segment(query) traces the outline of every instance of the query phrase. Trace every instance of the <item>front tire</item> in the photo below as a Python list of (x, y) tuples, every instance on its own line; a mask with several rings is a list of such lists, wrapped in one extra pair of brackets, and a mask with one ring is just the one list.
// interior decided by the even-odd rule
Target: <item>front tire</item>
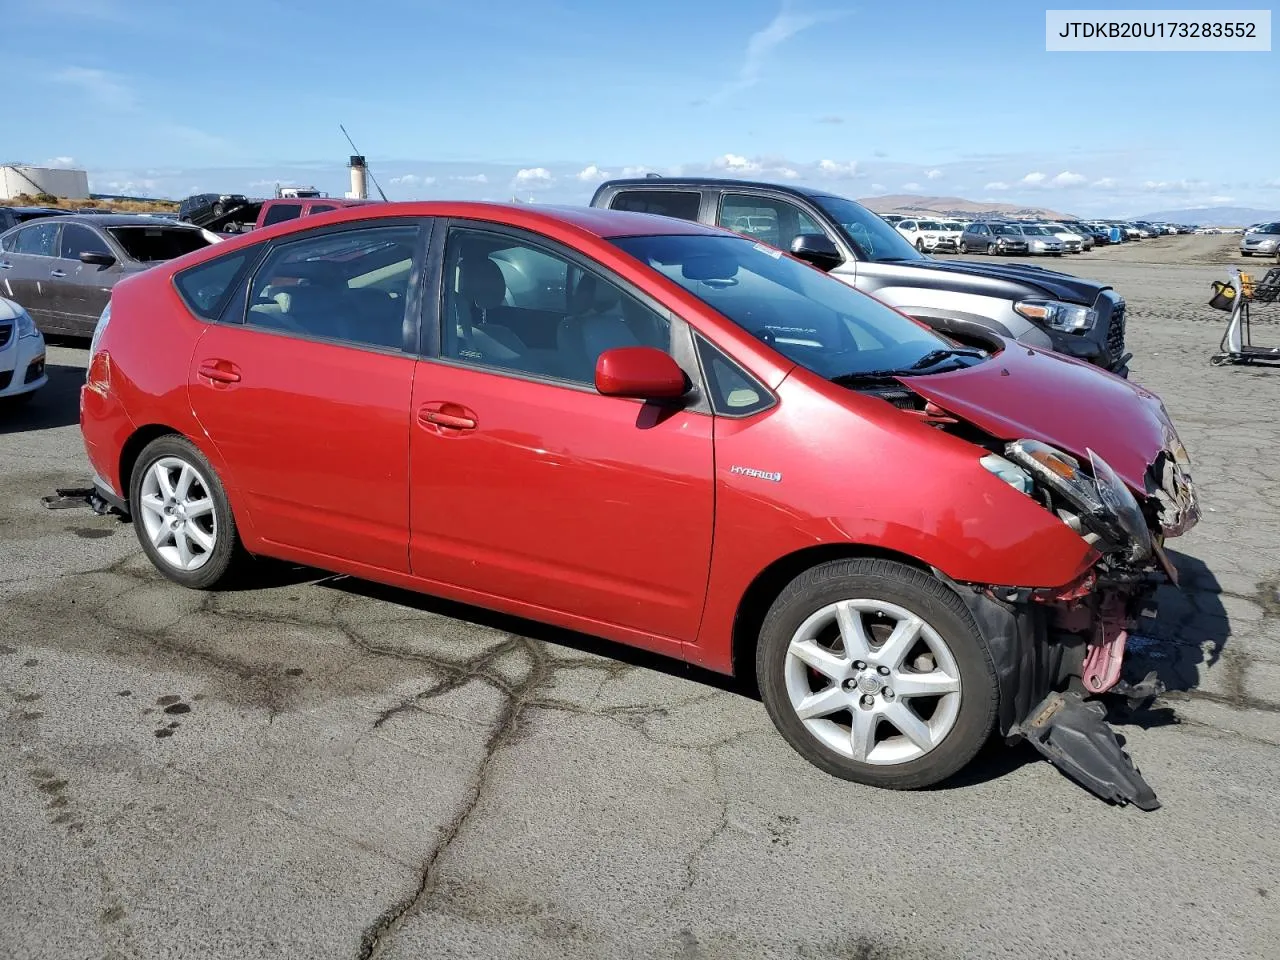
[(968, 249), (967, 244), (962, 241), (958, 246), (958, 253), (963, 255), (968, 254)]
[(940, 581), (912, 567), (888, 560), (862, 558), (825, 563), (806, 571), (781, 592), (764, 621), (757, 650), (757, 678), (764, 703), (775, 726), (796, 751), (820, 769), (843, 779), (889, 789), (921, 789), (946, 779), (966, 765), (986, 742), (995, 724), (999, 695), (994, 665), (988, 649), (960, 598)]
[(915, 243), (915, 247), (917, 251), (923, 253), (924, 251), (924, 246), (922, 240), (918, 239)]
[(146, 446), (135, 463), (130, 479), (129, 503), (136, 534), (145, 553), (160, 572), (175, 582), (192, 589), (210, 589), (231, 582), (247, 561), (223, 486), (206, 457), (187, 439), (174, 435), (160, 437)]
[(996, 244), (993, 242), (987, 244), (986, 253), (992, 256), (996, 254)]

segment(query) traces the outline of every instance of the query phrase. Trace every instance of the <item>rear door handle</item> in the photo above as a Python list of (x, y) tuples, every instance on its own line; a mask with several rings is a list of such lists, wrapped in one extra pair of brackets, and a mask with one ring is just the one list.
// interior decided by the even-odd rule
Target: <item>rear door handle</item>
[(50, 272), (50, 276), (54, 278), (63, 278), (67, 275), (63, 270), (56, 268)]
[(239, 371), (234, 364), (224, 360), (207, 360), (202, 362), (198, 369), (198, 375), (213, 382), (230, 384), (240, 382), (241, 376)]

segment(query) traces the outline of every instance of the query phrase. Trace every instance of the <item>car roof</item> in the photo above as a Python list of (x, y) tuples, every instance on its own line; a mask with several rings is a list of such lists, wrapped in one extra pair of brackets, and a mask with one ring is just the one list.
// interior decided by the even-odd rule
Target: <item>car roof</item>
[(641, 186), (651, 188), (671, 187), (720, 188), (736, 188), (757, 189), (794, 194), (811, 198), (826, 197), (837, 199), (847, 199), (831, 192), (799, 185), (772, 182), (710, 177), (644, 177), (642, 178), (623, 178), (608, 180), (601, 184), (601, 188), (612, 187)]
[(178, 226), (188, 229), (199, 229), (190, 224), (166, 222), (158, 223), (156, 218), (138, 214), (66, 214), (53, 218), (60, 222), (70, 222), (107, 227), (134, 226), (144, 226), (153, 227), (162, 226), (169, 227)]
[(312, 216), (257, 229), (242, 236), (249, 238), (288, 233), (314, 226), (388, 217), (440, 217), (487, 220), (500, 224), (529, 228), (567, 226), (600, 238), (653, 235), (731, 235), (725, 229), (680, 219), (653, 214), (569, 205), (435, 200), (431, 201), (393, 201), (347, 206)]

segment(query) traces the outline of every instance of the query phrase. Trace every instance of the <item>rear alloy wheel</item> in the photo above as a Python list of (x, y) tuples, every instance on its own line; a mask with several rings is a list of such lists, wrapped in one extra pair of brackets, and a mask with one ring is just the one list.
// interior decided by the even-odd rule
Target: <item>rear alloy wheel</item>
[(834, 776), (879, 787), (912, 790), (942, 781), (968, 763), (986, 741), (995, 723), (998, 691), (992, 657), (960, 598), (935, 578), (909, 566), (886, 560), (857, 559), (827, 563), (805, 572), (784, 590), (766, 617), (757, 651), (757, 679), (767, 709), (777, 729), (803, 757)]
[(924, 245), (922, 239), (918, 239), (915, 243), (915, 247), (917, 251), (923, 253), (924, 249)]
[(245, 557), (225, 493), (212, 467), (196, 447), (184, 438), (172, 435), (159, 438), (145, 448), (135, 464), (130, 485), (130, 509), (138, 539), (149, 558), (161, 573), (178, 583), (196, 589), (207, 589), (226, 582)]

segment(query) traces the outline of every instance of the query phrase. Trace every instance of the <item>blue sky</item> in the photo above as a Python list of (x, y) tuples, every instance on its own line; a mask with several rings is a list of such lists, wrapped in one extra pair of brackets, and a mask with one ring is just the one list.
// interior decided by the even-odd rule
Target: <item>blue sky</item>
[[(85, 166), (96, 191), (177, 197), (199, 190), (267, 193), (278, 179), (342, 193), (348, 148), (337, 126), (345, 123), (390, 199), (449, 197), (585, 202), (603, 173), (711, 172), (815, 184), (851, 197), (912, 193), (1031, 203), (1080, 214), (1120, 214), (1217, 204), (1280, 208), (1279, 62), (1276, 53), (1046, 53), (1044, 6), (1019, 0), (852, 4), (846, 0), (655, 0), (625, 5), (605, 0), (310, 0), (223, 0), (215, 6), (141, 0), (6, 0), (6, 66), (32, 109), (8, 110), (0, 137), (5, 160)], [(1228, 127), (1238, 119), (1246, 130), (1237, 142)]]

